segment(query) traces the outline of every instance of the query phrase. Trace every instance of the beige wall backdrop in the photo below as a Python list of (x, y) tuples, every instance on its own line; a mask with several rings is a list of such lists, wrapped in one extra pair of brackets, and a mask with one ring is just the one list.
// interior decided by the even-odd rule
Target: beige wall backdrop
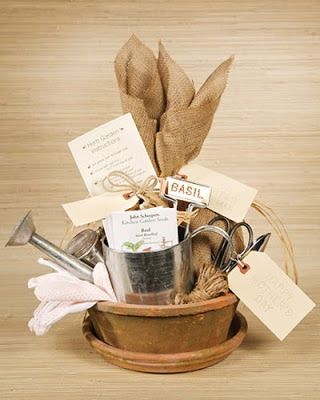
[[(59, 323), (44, 337), (38, 339), (28, 331), (27, 323), (37, 302), (26, 286), (28, 278), (48, 271), (35, 263), (39, 252), (30, 247), (2, 249), (13, 224), (29, 209), (33, 209), (38, 230), (57, 244), (64, 233), (67, 219), (61, 207), (61, 203), (85, 198), (86, 190), (67, 147), (69, 140), (121, 114), (121, 110), (112, 63), (118, 50), (133, 32), (157, 52), (158, 39), (162, 39), (171, 55), (193, 79), (197, 88), (219, 63), (233, 53), (235, 58), (228, 86), (199, 160), (203, 164), (259, 189), (258, 198), (273, 207), (286, 224), (294, 244), (300, 275), (300, 286), (315, 302), (319, 302), (320, 254), (319, 250), (320, 106), (320, 1), (201, 1), (118, 1), (0, 0), (0, 224), (1, 228), (0, 307), (0, 395), (1, 399), (163, 399), (319, 399), (319, 312), (316, 308), (283, 343), (279, 342), (245, 307), (241, 307), (249, 322), (249, 333), (243, 345), (223, 363), (194, 373), (166, 376), (142, 374), (123, 370), (108, 364), (90, 349), (81, 334), (82, 315), (69, 316)], [(257, 236), (270, 230), (266, 222), (250, 211), (248, 221), (254, 224)], [(267, 252), (282, 265), (281, 249), (274, 235)]]

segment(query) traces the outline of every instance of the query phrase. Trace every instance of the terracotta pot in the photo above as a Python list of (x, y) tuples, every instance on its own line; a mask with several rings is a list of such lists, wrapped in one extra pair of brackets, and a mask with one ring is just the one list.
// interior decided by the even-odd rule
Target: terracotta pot
[(183, 305), (141, 305), (118, 303), (100, 302), (88, 311), (97, 337), (104, 342), (116, 348), (135, 352), (159, 354), (170, 353), (178, 353), (194, 351), (212, 347), (224, 342), (227, 338), (230, 326), (239, 300), (231, 293), (208, 301)]
[(229, 332), (227, 340), (220, 344), (212, 347), (199, 350), (180, 353), (160, 354), (133, 352), (116, 348), (101, 341), (96, 337), (89, 317), (85, 320), (83, 326), (83, 334), (94, 350), (96, 351), (108, 362), (123, 368), (142, 372), (163, 373), (172, 373), (193, 371), (213, 365), (223, 360), (239, 347), (245, 337), (247, 330), (247, 324), (245, 319), (241, 314), (237, 312), (232, 322)]

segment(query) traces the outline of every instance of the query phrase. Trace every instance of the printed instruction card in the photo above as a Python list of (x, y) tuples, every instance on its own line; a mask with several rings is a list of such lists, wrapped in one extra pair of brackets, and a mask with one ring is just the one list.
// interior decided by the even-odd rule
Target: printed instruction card
[(160, 250), (176, 245), (178, 241), (177, 210), (173, 208), (168, 208), (156, 207), (156, 208), (134, 211), (115, 212), (109, 215), (103, 222), (109, 247), (119, 251), (130, 252), (146, 252)]
[[(68, 144), (83, 179), (89, 192), (92, 196), (100, 194), (106, 191), (103, 185), (103, 180), (110, 172), (117, 171), (121, 171), (127, 174), (138, 183), (142, 183), (145, 179), (151, 175), (157, 176), (131, 114), (128, 113), (102, 125), (69, 142)], [(115, 183), (123, 183), (121, 179), (117, 182), (117, 178), (114, 178)]]

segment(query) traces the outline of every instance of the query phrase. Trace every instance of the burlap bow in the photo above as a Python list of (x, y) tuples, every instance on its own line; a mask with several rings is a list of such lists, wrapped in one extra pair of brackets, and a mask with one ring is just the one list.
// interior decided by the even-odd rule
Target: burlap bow
[(178, 173), (181, 167), (197, 156), (208, 133), (216, 110), (227, 83), (228, 72), (232, 62), (232, 57), (221, 64), (208, 78), (197, 93), (192, 82), (184, 72), (171, 58), (160, 41), (159, 46), (159, 54), (157, 60), (152, 51), (133, 35), (120, 50), (115, 60), (115, 72), (117, 77), (122, 105), (124, 112), (131, 112), (158, 175), (162, 177)]
[[(233, 57), (226, 60), (211, 74), (197, 92), (192, 82), (181, 68), (171, 58), (160, 41), (159, 46), (159, 53), (157, 59), (152, 51), (133, 35), (120, 50), (115, 60), (115, 71), (119, 87), (122, 106), (124, 112), (131, 112), (158, 176), (164, 177), (178, 173), (181, 167), (197, 156), (210, 129), (214, 115), (226, 86), (229, 70), (232, 63)], [(203, 264), (211, 262), (211, 250), (215, 251), (219, 245), (222, 238), (208, 234), (203, 234), (195, 238), (193, 247), (196, 266), (199, 270)], [(192, 229), (205, 224), (215, 215), (211, 210), (202, 209), (191, 222)], [(235, 242), (235, 249), (239, 250), (242, 246), (241, 237), (236, 237)]]

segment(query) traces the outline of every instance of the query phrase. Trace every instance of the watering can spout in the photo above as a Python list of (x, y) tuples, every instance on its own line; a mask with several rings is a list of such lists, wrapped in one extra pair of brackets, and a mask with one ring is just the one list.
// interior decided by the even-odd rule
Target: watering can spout
[(64, 251), (37, 233), (36, 234), (36, 229), (32, 219), (31, 211), (29, 211), (15, 227), (6, 245), (7, 246), (22, 246), (29, 243), (41, 251), (46, 254), (62, 267), (65, 270), (81, 279), (91, 282), (93, 281), (92, 274), (92, 268), (80, 260)]
[(8, 241), (5, 246), (7, 247), (12, 246), (21, 246), (27, 244), (30, 240), (35, 232), (35, 227), (32, 219), (31, 212), (30, 210), (20, 221), (16, 226), (13, 231)]

